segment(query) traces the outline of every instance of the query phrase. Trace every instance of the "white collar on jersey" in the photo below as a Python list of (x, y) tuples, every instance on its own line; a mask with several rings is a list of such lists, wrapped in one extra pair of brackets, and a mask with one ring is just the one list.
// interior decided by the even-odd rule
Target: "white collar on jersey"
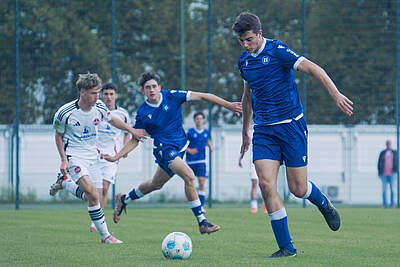
[(163, 98), (163, 96), (161, 92), (159, 93), (161, 94), (160, 101), (158, 103), (154, 104), (151, 103), (146, 100), (145, 102), (150, 106), (153, 107), (157, 108), (158, 107), (161, 105)]
[(253, 53), (250, 54), (254, 57), (256, 57), (264, 50), (266, 43), (266, 38), (263, 37), (263, 43), (261, 47), (257, 52)]
[(204, 127), (200, 132), (195, 126), (194, 129), (198, 134), (200, 134), (204, 132)]

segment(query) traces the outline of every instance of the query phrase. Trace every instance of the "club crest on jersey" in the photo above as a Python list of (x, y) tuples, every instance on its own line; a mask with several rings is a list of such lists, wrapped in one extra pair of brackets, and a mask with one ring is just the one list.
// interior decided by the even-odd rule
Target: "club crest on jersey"
[(74, 168), (74, 172), (76, 173), (80, 173), (81, 172), (81, 168), (78, 166)]
[(83, 133), (84, 134), (88, 134), (90, 132), (90, 128), (86, 126), (85, 128), (84, 126)]
[(168, 105), (164, 105), (163, 109), (166, 111), (168, 111), (169, 107)]
[(96, 127), (100, 122), (98, 118), (95, 118), (93, 122)]
[(110, 130), (111, 128), (109, 124), (107, 124), (106, 127), (107, 130)]
[(269, 56), (265, 56), (263, 57), (262, 58), (262, 62), (265, 66), (266, 65), (269, 63), (270, 59), (270, 57)]
[(152, 119), (152, 114), (149, 114), (147, 115), (149, 119)]
[(196, 132), (194, 135), (195, 139), (197, 136)]

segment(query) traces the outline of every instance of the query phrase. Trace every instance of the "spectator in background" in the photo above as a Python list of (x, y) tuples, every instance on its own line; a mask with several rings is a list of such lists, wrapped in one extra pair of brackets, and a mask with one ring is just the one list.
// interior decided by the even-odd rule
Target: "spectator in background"
[(389, 183), (390, 189), (390, 205), (393, 209), (395, 207), (394, 203), (393, 184), (393, 174), (398, 171), (398, 166), (397, 151), (391, 149), (391, 141), (387, 139), (386, 144), (386, 149), (380, 152), (378, 160), (378, 174), (382, 182), (382, 188), (383, 208), (387, 208), (386, 194), (387, 186)]

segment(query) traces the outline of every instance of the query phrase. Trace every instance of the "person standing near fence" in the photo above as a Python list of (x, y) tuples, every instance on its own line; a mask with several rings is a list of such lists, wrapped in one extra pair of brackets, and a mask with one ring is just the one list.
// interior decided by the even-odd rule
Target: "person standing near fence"
[(387, 185), (390, 189), (390, 207), (393, 208), (395, 207), (394, 200), (393, 185), (394, 173), (396, 173), (398, 169), (398, 157), (397, 152), (391, 148), (391, 141), (387, 139), (386, 144), (386, 149), (380, 152), (378, 160), (378, 175), (382, 182), (382, 207), (385, 208), (387, 207)]
[(186, 151), (186, 161), (189, 166), (193, 171), (195, 175), (198, 179), (198, 193), (201, 204), (203, 208), (203, 212), (206, 212), (204, 207), (206, 196), (205, 187), (205, 183), (207, 179), (206, 170), (206, 146), (208, 146), (210, 153), (213, 151), (213, 147), (211, 143), (211, 137), (210, 133), (208, 129), (204, 129), (205, 117), (204, 112), (196, 112), (193, 117), (195, 125), (195, 128), (190, 128), (187, 133), (187, 137), (190, 143)]
[[(130, 138), (130, 133), (115, 127), (108, 122), (104, 120), (98, 124), (98, 148), (101, 153), (106, 153), (114, 156)], [(100, 159), (98, 162), (98, 168), (102, 179), (102, 183), (98, 183), (98, 189), (100, 196), (100, 202), (103, 212), (106, 207), (110, 185), (115, 183), (116, 175), (118, 167), (118, 162), (111, 162)], [(132, 124), (131, 120), (127, 111), (123, 108), (115, 104), (118, 97), (118, 91), (117, 86), (113, 83), (107, 83), (102, 86), (101, 93), (101, 97), (105, 105), (110, 111), (111, 115), (116, 117), (128, 125)], [(93, 222), (90, 228), (90, 232), (97, 232), (97, 229)]]
[(86, 73), (88, 74), (80, 74), (76, 84), (79, 91), (79, 99), (70, 102), (62, 106), (56, 113), (54, 117), (53, 125), (55, 129), (55, 139), (56, 145), (61, 161), (60, 170), (63, 176), (58, 178), (55, 184), (50, 187), (50, 194), (55, 195), (57, 191), (65, 188), (70, 192), (75, 192), (77, 196), (82, 198), (84, 194), (88, 204), (88, 212), (90, 217), (101, 237), (101, 242), (111, 244), (123, 243), (109, 233), (104, 214), (99, 202), (99, 195), (96, 189), (98, 183), (102, 183), (97, 164), (99, 157), (99, 152), (97, 148), (97, 127), (101, 121), (106, 120), (112, 125), (122, 130), (130, 132), (136, 139), (141, 140), (149, 135), (143, 130), (134, 129), (112, 115), (102, 101), (98, 100), (99, 94), (101, 87), (101, 80), (97, 74)]
[[(256, 171), (255, 166), (252, 159), (252, 155), (249, 158), (249, 176), (251, 181), (250, 198), (250, 212), (254, 214), (258, 212), (258, 177)], [(238, 164), (240, 168), (244, 167), (242, 162), (244, 154), (242, 155), (241, 153)], [(267, 213), (266, 207), (264, 203), (263, 206), (263, 213)]]
[(307, 167), (308, 157), (307, 152), (308, 132), (296, 83), (293, 70), (299, 70), (307, 74), (312, 74), (330, 94), (339, 109), (347, 115), (352, 115), (352, 102), (345, 96), (340, 93), (333, 82), (322, 68), (294, 51), (281, 41), (264, 38), (259, 18), (254, 14), (243, 12), (236, 19), (232, 27), (241, 45), (245, 50), (239, 58), (238, 65), (244, 84), (244, 91), (242, 99), (243, 115), (242, 140), (241, 152), (242, 156), (248, 149), (250, 144), (249, 129), (251, 116), (255, 124), (252, 142), (253, 146), (253, 159), (256, 169), (263, 198), (268, 211), (272, 227), (279, 250), (268, 257), (270, 258), (296, 256), (297, 252), (293, 245), (291, 237), (289, 233), (286, 210), (277, 191), (277, 179), (280, 163), (285, 162), (287, 178), (290, 191), (297, 197), (306, 199), (315, 204), (323, 215), (328, 225), (334, 232), (340, 228), (340, 215), (325, 195), (321, 193), (317, 186), (307, 179)]
[[(182, 125), (182, 116), (181, 105), (187, 101), (203, 100), (217, 104), (226, 108), (238, 115), (241, 111), (241, 102), (229, 102), (215, 95), (191, 91), (175, 90), (161, 90), (160, 78), (155, 72), (143, 72), (138, 80), (142, 92), (146, 97), (146, 101), (138, 109), (134, 128), (139, 129), (145, 129), (151, 136), (154, 140), (153, 154), (156, 159), (158, 167), (153, 177), (134, 188), (127, 194), (123, 194), (119, 193), (116, 197), (117, 204), (114, 213), (114, 222), (119, 223), (121, 212), (126, 210), (127, 204), (148, 194), (156, 190), (160, 190), (175, 174), (179, 175), (184, 181), (184, 190), (193, 213), (198, 223), (200, 234), (209, 234), (218, 231), (220, 227), (207, 221), (202, 208), (195, 186), (195, 176), (192, 170), (183, 159), (184, 154), (188, 145), (187, 137)], [(138, 141), (133, 138), (114, 156), (106, 155), (102, 155), (106, 160), (115, 161), (134, 149), (138, 145)]]

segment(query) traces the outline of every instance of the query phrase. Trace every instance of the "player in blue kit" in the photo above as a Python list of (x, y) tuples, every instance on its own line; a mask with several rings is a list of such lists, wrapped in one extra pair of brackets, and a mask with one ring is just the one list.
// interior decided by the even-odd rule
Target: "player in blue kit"
[(295, 52), (282, 42), (278, 40), (264, 39), (259, 18), (254, 14), (243, 12), (236, 19), (232, 27), (241, 45), (245, 50), (239, 58), (238, 65), (244, 84), (244, 92), (242, 97), (243, 117), (241, 157), (248, 150), (250, 141), (248, 133), (251, 117), (254, 121), (253, 146), (253, 161), (255, 165), (263, 198), (269, 214), (273, 231), (279, 247), (278, 251), (268, 257), (273, 258), (297, 255), (288, 229), (287, 214), (277, 190), (277, 176), (280, 164), (285, 163), (288, 185), (291, 192), (297, 197), (306, 199), (315, 204), (323, 215), (328, 225), (334, 232), (340, 228), (340, 218), (339, 214), (326, 196), (320, 191), (316, 185), (307, 179), (307, 144), (308, 132), (294, 75), (294, 70), (299, 70), (307, 74), (312, 74), (328, 92), (335, 102), (338, 108), (348, 116), (352, 115), (352, 102), (345, 96), (340, 93), (333, 82), (321, 67)]
[[(195, 124), (195, 128), (190, 128), (187, 133), (187, 136), (190, 143), (186, 151), (186, 161), (195, 174), (198, 178), (198, 182), (199, 186), (198, 191), (199, 199), (203, 208), (205, 201), (205, 182), (207, 178), (206, 171), (206, 145), (211, 153), (213, 150), (210, 133), (208, 130), (203, 128), (205, 119), (205, 116), (203, 112), (196, 112), (193, 117)], [(204, 207), (203, 210), (205, 211)]]
[[(154, 144), (153, 155), (155, 156), (158, 167), (152, 179), (145, 181), (125, 195), (120, 193), (116, 197), (117, 205), (114, 211), (114, 222), (118, 223), (122, 212), (130, 201), (143, 197), (145, 195), (162, 188), (165, 183), (175, 174), (179, 175), (184, 181), (185, 194), (191, 206), (191, 208), (198, 222), (199, 228), (201, 234), (209, 234), (219, 230), (220, 226), (209, 223), (206, 219), (202, 211), (202, 207), (195, 186), (195, 176), (192, 170), (183, 159), (185, 151), (189, 143), (182, 125), (181, 105), (186, 101), (201, 100), (205, 100), (223, 106), (238, 115), (241, 111), (241, 102), (229, 102), (212, 94), (188, 91), (176, 90), (161, 90), (160, 77), (156, 74), (152, 72), (146, 72), (141, 74), (138, 82), (141, 88), (141, 92), (145, 95), (147, 99), (138, 109), (134, 128), (139, 129), (144, 129), (154, 140)], [(106, 155), (101, 156), (107, 160), (115, 161), (131, 151), (138, 145), (138, 141), (133, 138), (114, 156)]]

